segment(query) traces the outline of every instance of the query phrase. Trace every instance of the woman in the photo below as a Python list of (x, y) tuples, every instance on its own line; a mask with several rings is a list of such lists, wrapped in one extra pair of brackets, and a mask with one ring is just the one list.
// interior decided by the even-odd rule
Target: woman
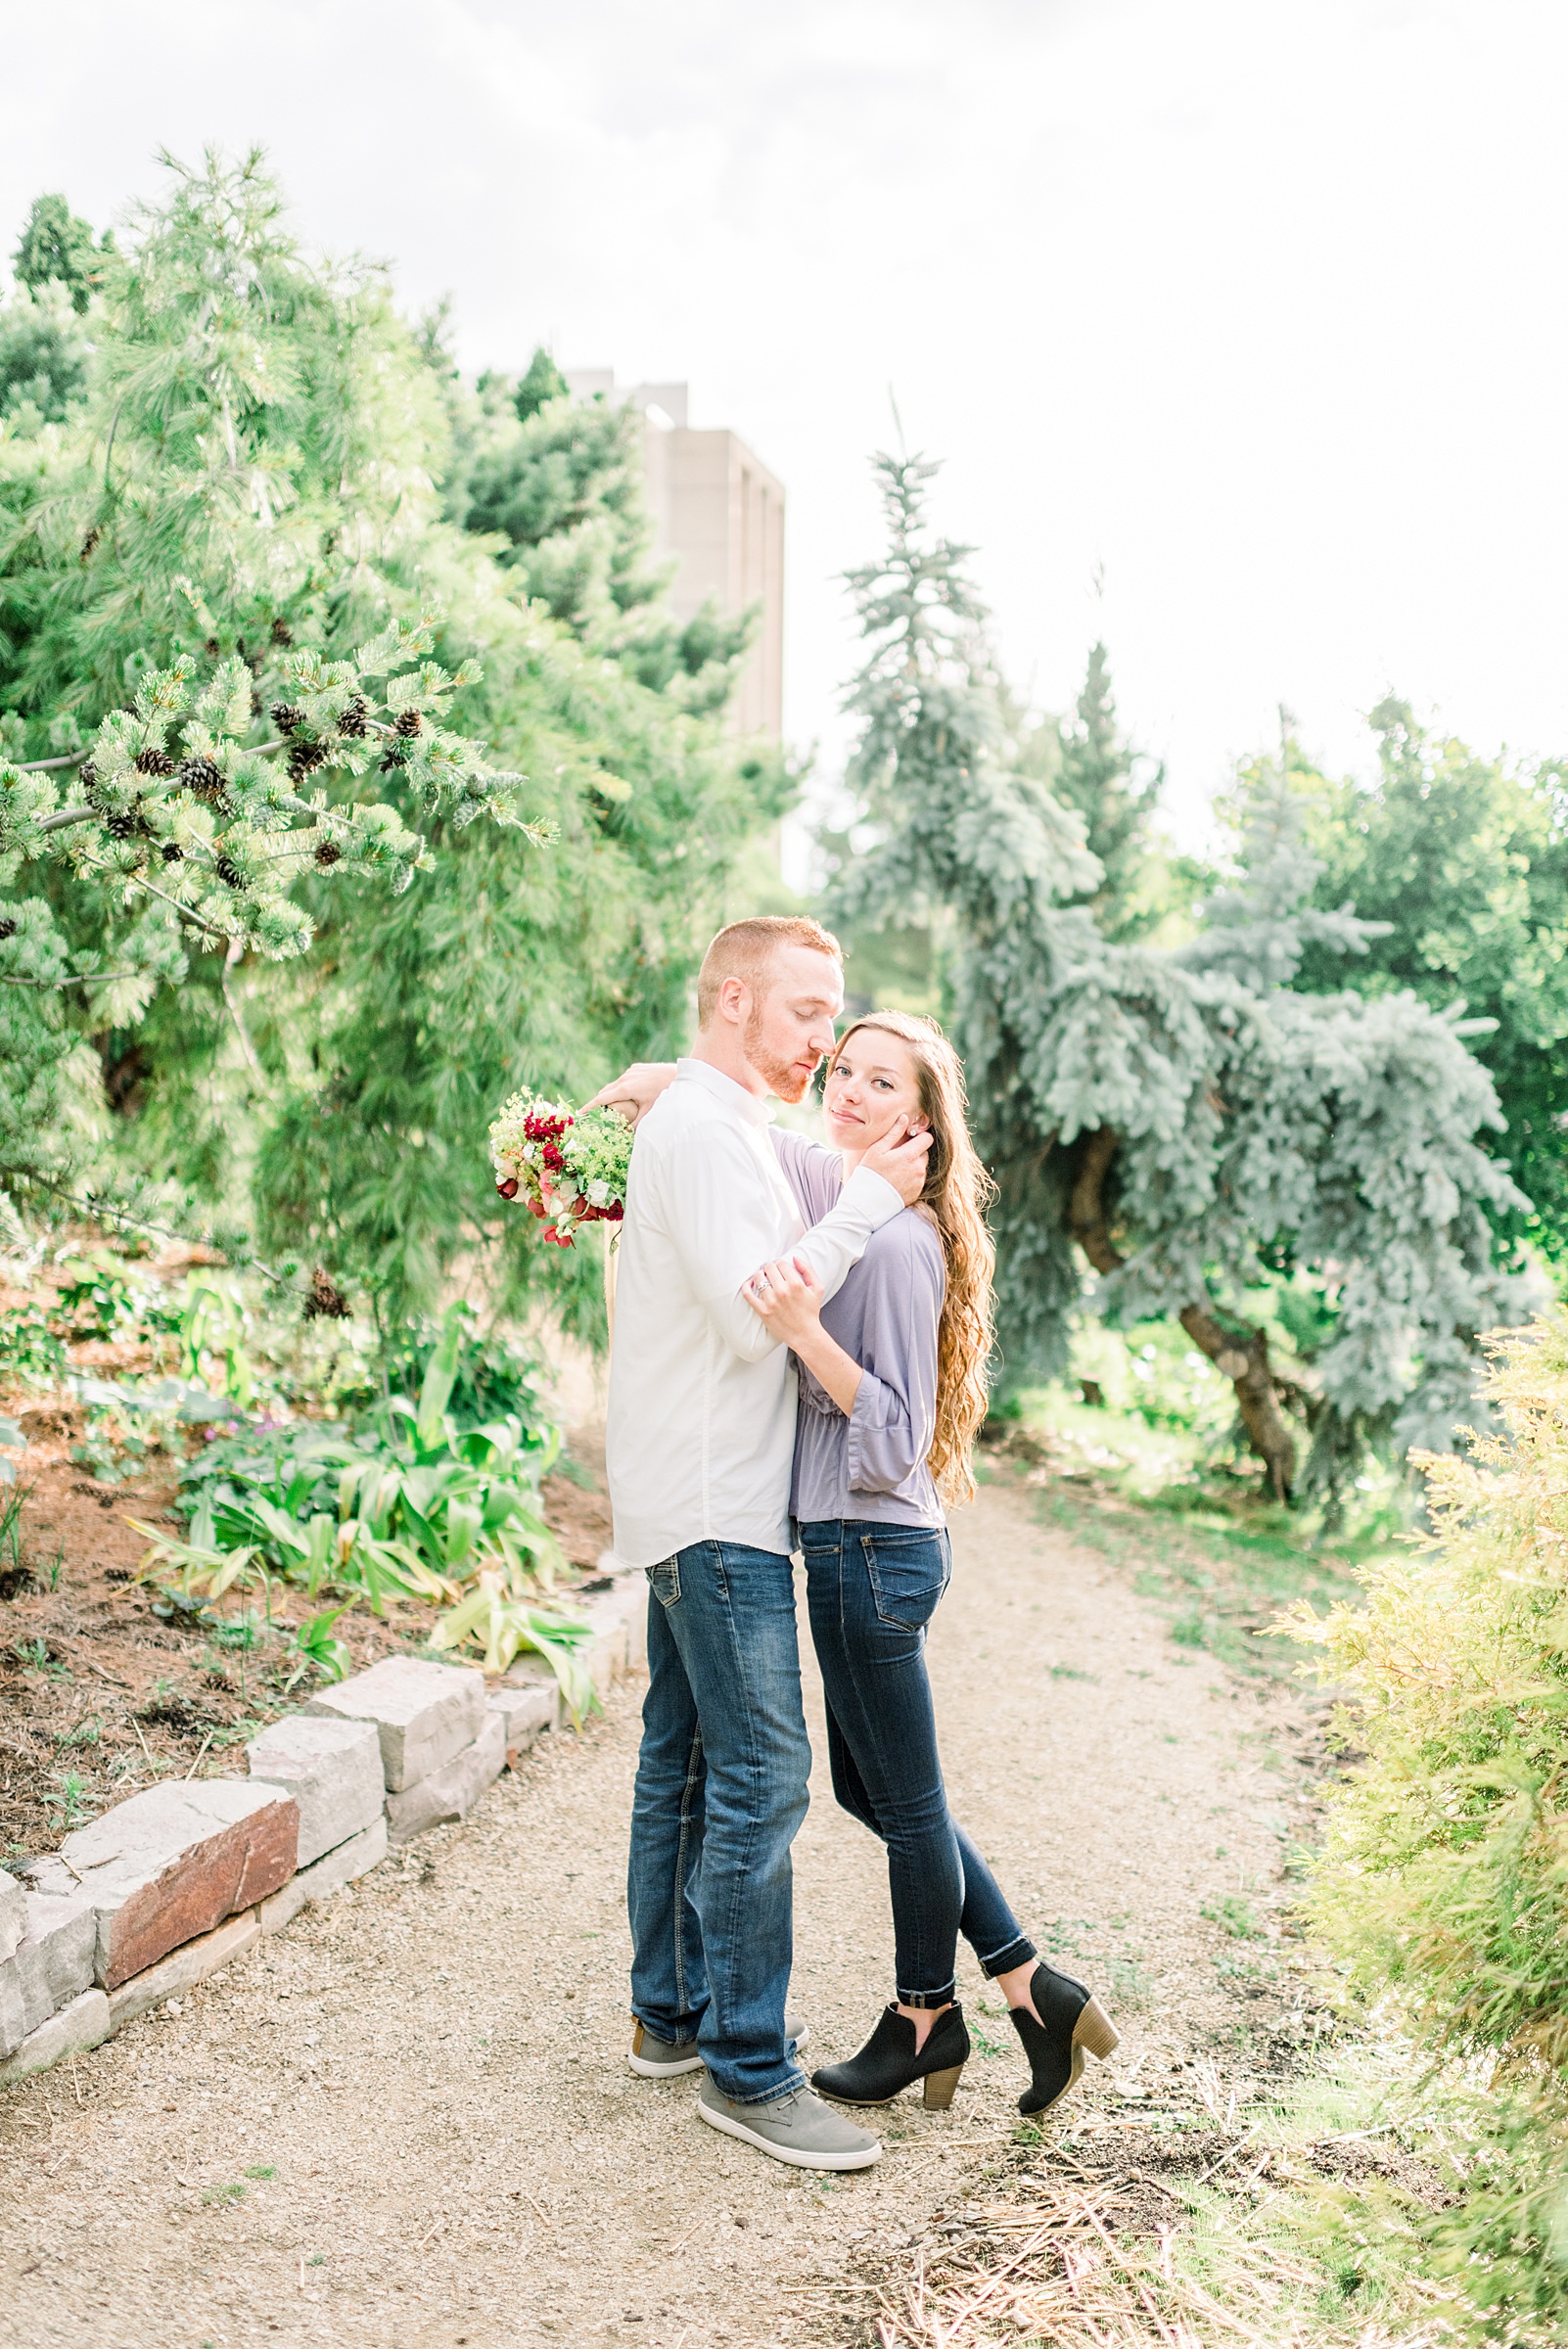
[(923, 1199), (879, 1230), (831, 1302), (803, 1263), (769, 1264), (749, 1284), (751, 1305), (796, 1355), (801, 1388), (792, 1503), (807, 1576), (809, 1620), (826, 1694), (831, 1773), (837, 1800), (886, 1844), (895, 1926), (896, 1993), (858, 2055), (812, 2074), (820, 2093), (854, 2103), (884, 2103), (920, 2080), (928, 2108), (946, 2108), (971, 2049), (953, 1975), (959, 1931), (1004, 1997), (1033, 2072), (1019, 2110), (1044, 2112), (1079, 2079), (1086, 2050), (1107, 2057), (1118, 2036), (1087, 1988), (1039, 1960), (980, 1852), (947, 1809), (924, 1652), (926, 1629), (951, 1575), (943, 1501), (970, 1498), (969, 1446), (985, 1411), (994, 1253), (982, 1215), (991, 1184), (972, 1147), (959, 1059), (934, 1022), (881, 1011), (855, 1021), (829, 1060), (823, 1099), (831, 1150), (775, 1128), (774, 1142), (808, 1223), (821, 1218), (866, 1150), (900, 1119), (934, 1133)]

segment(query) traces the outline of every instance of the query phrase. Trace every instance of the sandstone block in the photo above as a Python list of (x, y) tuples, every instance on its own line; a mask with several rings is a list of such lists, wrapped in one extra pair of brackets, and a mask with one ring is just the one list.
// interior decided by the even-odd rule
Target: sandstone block
[(212, 1931), (182, 1946), (151, 1967), (122, 1983), (109, 1998), (111, 2031), (115, 2031), (168, 1998), (180, 1996), (201, 1980), (230, 1962), (258, 1938), (261, 1929), (256, 1909), (232, 1917)]
[(386, 1789), (394, 1794), (416, 1786), (473, 1743), (479, 1733), (485, 1710), (484, 1675), (475, 1667), (454, 1667), (411, 1657), (392, 1657), (335, 1686), (319, 1690), (304, 1707), (308, 1716), (374, 1723), (379, 1735)]
[(579, 1652), (587, 1666), (596, 1692), (602, 1702), (615, 1681), (623, 1677), (627, 1667), (629, 1647), (624, 1612), (613, 1591), (574, 1605), (574, 1610), (591, 1625), (594, 1636), (589, 1644)]
[(97, 1915), (89, 1897), (79, 1889), (69, 1898), (33, 1893), (26, 1896), (27, 1929), (8, 1966), (0, 1974), (13, 1973), (20, 1987), (26, 2033), (39, 2029), (49, 2017), (93, 1985), (97, 1940)]
[(13, 1959), (0, 1972), (0, 2059), (9, 2058), (22, 2046), (26, 2034), (22, 1987)]
[(374, 1722), (295, 1715), (270, 1726), (247, 1747), (251, 1779), (283, 1786), (300, 1806), (298, 1866), (307, 1868), (325, 1853), (361, 1832), (382, 1816), (385, 1789), (379, 1735)]
[(647, 1635), (648, 1611), (651, 1595), (645, 1573), (619, 1570), (611, 1597), (625, 1627), (627, 1638), (627, 1668), (632, 1671), (645, 1671), (647, 1666)]
[(552, 1673), (549, 1677), (500, 1688), (489, 1697), (487, 1711), (503, 1722), (506, 1766), (511, 1769), (540, 1734), (558, 1727), (561, 1708), (558, 1684)]
[(498, 1776), (506, 1758), (505, 1726), (499, 1714), (484, 1713), (478, 1737), (461, 1754), (414, 1785), (387, 1796), (387, 1812), (391, 1843), (398, 1845), (439, 1823), (464, 1819), (482, 1792)]
[(23, 1884), (7, 1869), (0, 1868), (0, 1963), (11, 1957), (26, 1932), (26, 1894)]
[(386, 1817), (379, 1813), (373, 1823), (300, 1872), (278, 1892), (261, 1904), (259, 1913), (262, 1933), (270, 1934), (283, 1930), (309, 1902), (323, 1898), (370, 1870), (386, 1857), (389, 1841)]
[(0, 2065), (0, 2087), (15, 2085), (32, 2074), (47, 2069), (70, 2053), (84, 2051), (101, 2044), (111, 2033), (109, 2001), (102, 1990), (94, 1988), (85, 1992), (23, 2040), (12, 2056)]
[(292, 1797), (271, 1784), (213, 1779), (165, 1783), (129, 1798), (67, 1838), (58, 1857), (30, 1863), (26, 1872), (35, 1890), (66, 1899), (84, 1892), (97, 1914), (96, 1974), (104, 1990), (114, 1990), (174, 1950), (277, 1890), (295, 1871), (300, 1808)]

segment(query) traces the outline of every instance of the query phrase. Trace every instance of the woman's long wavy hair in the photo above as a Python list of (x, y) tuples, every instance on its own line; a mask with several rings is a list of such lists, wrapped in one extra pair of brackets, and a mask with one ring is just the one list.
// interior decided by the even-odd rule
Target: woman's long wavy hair
[(828, 1065), (829, 1075), (852, 1037), (869, 1029), (889, 1034), (907, 1045), (916, 1064), (921, 1107), (934, 1135), (920, 1206), (928, 1212), (941, 1236), (945, 1263), (945, 1294), (939, 1327), (937, 1417), (928, 1462), (939, 1491), (947, 1501), (963, 1502), (975, 1494), (969, 1451), (988, 1405), (987, 1367), (992, 1345), (994, 1246), (984, 1218), (996, 1189), (976, 1152), (968, 1129), (966, 1089), (959, 1058), (936, 1022), (892, 1010), (874, 1012), (855, 1020), (839, 1040)]

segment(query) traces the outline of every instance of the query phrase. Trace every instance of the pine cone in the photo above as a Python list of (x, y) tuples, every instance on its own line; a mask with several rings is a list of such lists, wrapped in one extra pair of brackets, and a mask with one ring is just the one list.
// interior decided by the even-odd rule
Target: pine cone
[(106, 827), (112, 838), (121, 842), (134, 838), (140, 828), (138, 820), (133, 814), (117, 813), (108, 816)]
[(341, 861), (343, 852), (340, 847), (332, 840), (328, 839), (319, 843), (314, 852), (314, 861), (318, 866), (329, 868)]
[(422, 714), (416, 710), (406, 710), (396, 717), (394, 730), (397, 735), (406, 739), (417, 736), (422, 730)]
[(95, 525), (89, 529), (82, 543), (79, 559), (83, 566), (87, 563), (100, 541), (102, 534), (100, 528)]
[(282, 734), (291, 735), (298, 726), (303, 722), (303, 713), (296, 707), (281, 703), (273, 706), (271, 713), (272, 720)]
[(405, 763), (399, 746), (393, 744), (379, 763), (379, 770), (383, 775), (398, 771)]
[(228, 856), (220, 854), (215, 861), (215, 870), (218, 878), (229, 888), (237, 892), (244, 891), (248, 886), (246, 878)]
[(16, 936), (20, 926), (14, 917), (0, 917), (0, 941), (6, 941)]
[(367, 705), (363, 697), (355, 696), (339, 715), (336, 728), (342, 736), (352, 739), (362, 739), (367, 733)]
[(90, 794), (96, 785), (97, 781), (96, 768), (89, 760), (83, 763), (78, 771), (78, 780), (83, 790)]
[(134, 762), (137, 771), (149, 776), (163, 778), (170, 776), (175, 772), (175, 762), (166, 752), (149, 746), (138, 754)]
[(274, 619), (271, 627), (271, 642), (275, 645), (286, 648), (292, 646), (294, 641), (292, 630), (283, 619)]
[(287, 764), (290, 779), (298, 785), (313, 770), (325, 762), (327, 753), (319, 741), (296, 740), (291, 746)]
[(162, 845), (161, 853), (164, 864), (172, 864), (182, 860), (183, 852), (176, 843), (168, 842)]
[(204, 649), (208, 656), (215, 659), (220, 655), (221, 647), (218, 639), (214, 635), (205, 641)]
[(225, 779), (221, 771), (211, 760), (204, 756), (192, 756), (182, 761), (178, 770), (178, 780), (181, 786), (198, 799), (211, 806), (219, 804), (225, 798)]
[(348, 1317), (349, 1309), (346, 1301), (322, 1266), (317, 1265), (313, 1272), (302, 1310), (304, 1319), (327, 1318), (339, 1319)]

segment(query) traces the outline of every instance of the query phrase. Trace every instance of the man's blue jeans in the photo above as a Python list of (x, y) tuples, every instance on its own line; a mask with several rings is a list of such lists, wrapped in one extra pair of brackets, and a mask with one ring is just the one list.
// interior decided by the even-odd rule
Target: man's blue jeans
[(649, 1569), (649, 1682), (634, 1797), (628, 1880), (633, 2012), (662, 2040), (696, 2037), (703, 2059), (721, 2094), (736, 2101), (764, 2101), (803, 2083), (785, 2037), (784, 2014), (793, 1955), (791, 1845), (807, 1811), (810, 1752), (802, 1706), (793, 1578), (789, 1556), (714, 1540), (684, 1549)]

